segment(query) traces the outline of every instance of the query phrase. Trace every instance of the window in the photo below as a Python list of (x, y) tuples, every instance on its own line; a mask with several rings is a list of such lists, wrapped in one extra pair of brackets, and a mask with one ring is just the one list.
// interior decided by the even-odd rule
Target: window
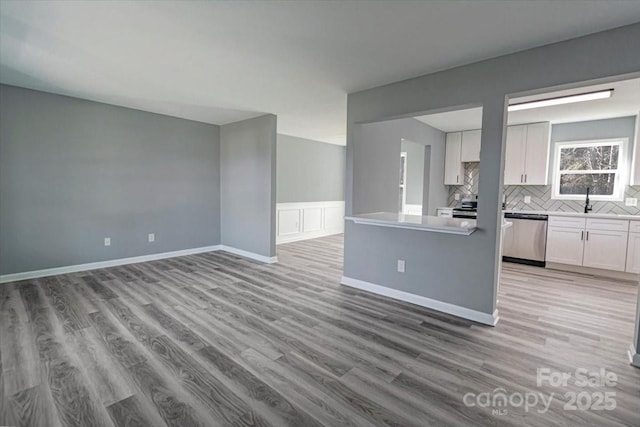
[(625, 158), (626, 139), (614, 139), (576, 142), (562, 142), (556, 143), (555, 152), (555, 163), (553, 185), (553, 198), (583, 200), (589, 187), (590, 198), (594, 200), (611, 200), (622, 201), (624, 196), (624, 188), (626, 157)]

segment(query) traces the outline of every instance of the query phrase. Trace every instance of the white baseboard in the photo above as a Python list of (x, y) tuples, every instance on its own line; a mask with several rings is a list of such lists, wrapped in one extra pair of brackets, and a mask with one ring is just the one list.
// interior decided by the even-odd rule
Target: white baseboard
[(634, 273), (622, 272), (611, 270), (599, 269), (595, 268), (548, 262), (547, 261), (546, 266), (547, 269), (551, 269), (572, 272), (608, 278), (638, 282), (639, 275)]
[(348, 277), (343, 276), (341, 280), (341, 284), (376, 294), (411, 303), (428, 308), (494, 327), (499, 319), (497, 308), (493, 314), (485, 313), (444, 302), (413, 294)]
[(123, 265), (138, 263), (156, 260), (196, 254), (221, 250), (221, 245), (210, 246), (153, 254), (141, 256), (117, 259), (90, 263), (68, 266), (25, 272), (3, 275), (0, 276), (0, 283), (4, 283), (35, 278), (71, 273), (98, 269)]
[(86, 271), (104, 268), (170, 258), (222, 250), (241, 256), (266, 263), (273, 263), (277, 262), (277, 257), (268, 257), (250, 252), (223, 245), (210, 246), (167, 252), (134, 257), (124, 258), (90, 263), (24, 272), (4, 275), (0, 275), (0, 283), (5, 283), (36, 278)]
[(302, 233), (291, 235), (287, 235), (278, 237), (276, 244), (281, 244), (288, 243), (310, 239), (319, 238), (342, 233), (345, 231), (342, 229), (335, 229), (333, 230), (322, 230), (311, 232)]
[(277, 263), (277, 256), (269, 257), (251, 252), (224, 245), (220, 245), (220, 250), (228, 252), (237, 255), (255, 260), (265, 263)]
[(640, 355), (637, 351), (634, 344), (631, 344), (629, 350), (628, 349), (628, 354), (630, 361), (631, 364), (636, 367), (640, 368)]

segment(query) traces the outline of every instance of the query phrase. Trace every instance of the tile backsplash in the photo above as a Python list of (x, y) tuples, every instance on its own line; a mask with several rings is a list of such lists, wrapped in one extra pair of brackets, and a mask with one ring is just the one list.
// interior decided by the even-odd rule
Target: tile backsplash
[[(507, 204), (506, 209), (525, 210), (560, 211), (575, 212), (583, 212), (584, 208), (584, 200), (557, 200), (551, 199), (552, 190), (552, 186), (506, 186), (504, 192)], [(640, 207), (635, 207), (625, 206), (625, 202), (597, 201), (591, 201), (594, 213), (603, 213), (633, 215), (640, 215)], [(640, 186), (627, 186), (625, 190), (625, 198), (640, 198)], [(528, 204), (524, 204), (524, 196), (530, 196), (532, 201)]]
[(462, 185), (456, 186), (449, 186), (449, 193), (448, 202), (449, 206), (457, 206), (460, 202), (459, 200), (455, 200), (455, 195), (460, 194), (461, 195), (460, 199), (469, 197), (474, 198), (478, 194), (479, 174), (479, 170), (480, 162), (469, 162), (464, 164), (464, 181)]
[[(555, 200), (551, 199), (551, 186), (505, 186), (504, 191), (507, 203), (506, 210), (527, 210), (582, 212), (584, 207), (584, 201)], [(449, 195), (448, 200), (449, 206), (456, 206), (461, 202), (455, 199), (455, 194), (461, 194), (460, 199), (468, 197), (475, 197), (478, 193), (479, 171), (479, 163), (465, 163), (464, 180), (463, 186), (449, 186)], [(602, 213), (640, 215), (640, 207), (625, 206), (624, 202), (592, 201), (593, 213)], [(627, 186), (625, 190), (625, 198), (640, 198), (640, 186)], [(524, 196), (530, 196), (532, 201), (528, 204), (524, 203)]]

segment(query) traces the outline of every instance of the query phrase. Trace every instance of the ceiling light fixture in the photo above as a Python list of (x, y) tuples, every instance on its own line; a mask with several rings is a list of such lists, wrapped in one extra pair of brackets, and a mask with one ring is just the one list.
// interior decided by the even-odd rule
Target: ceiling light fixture
[(513, 104), (508, 106), (508, 112), (537, 108), (559, 105), (578, 102), (609, 98), (613, 95), (614, 89), (609, 89), (605, 90), (580, 94), (564, 96), (520, 103)]

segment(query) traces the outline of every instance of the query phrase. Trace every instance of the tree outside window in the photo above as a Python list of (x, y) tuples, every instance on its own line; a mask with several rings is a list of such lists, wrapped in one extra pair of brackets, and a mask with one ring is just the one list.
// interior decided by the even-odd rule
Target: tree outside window
[(587, 187), (594, 200), (622, 200), (624, 188), (624, 178), (623, 167), (625, 163), (624, 154), (625, 139), (579, 142), (565, 142), (556, 144), (554, 184), (554, 198), (569, 199), (581, 199), (586, 195)]

